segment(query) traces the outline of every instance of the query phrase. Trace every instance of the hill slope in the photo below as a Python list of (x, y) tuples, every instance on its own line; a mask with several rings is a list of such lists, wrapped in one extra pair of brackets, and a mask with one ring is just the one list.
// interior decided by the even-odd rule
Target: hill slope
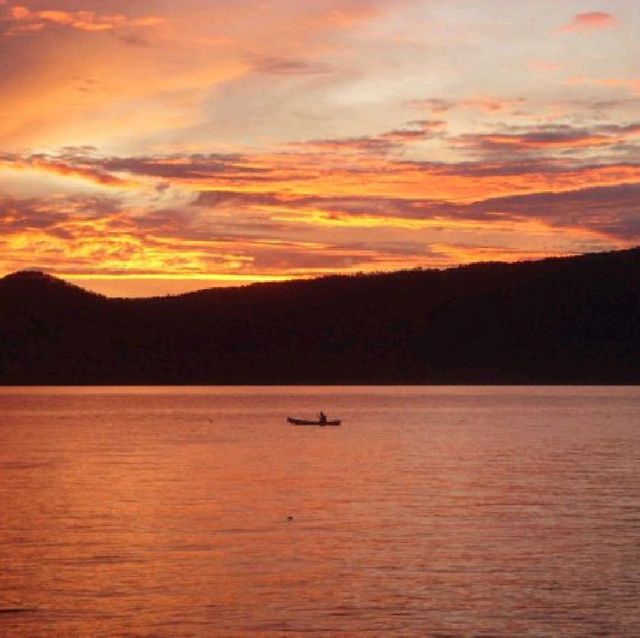
[(123, 384), (472, 383), (640, 383), (640, 249), (614, 252), (515, 264), (480, 264), (441, 271), (414, 271), (353, 277), (334, 277), (280, 284), (259, 284), (243, 288), (211, 289), (174, 297), (147, 299), (108, 299), (39, 273), (18, 273), (0, 279), (0, 384)]

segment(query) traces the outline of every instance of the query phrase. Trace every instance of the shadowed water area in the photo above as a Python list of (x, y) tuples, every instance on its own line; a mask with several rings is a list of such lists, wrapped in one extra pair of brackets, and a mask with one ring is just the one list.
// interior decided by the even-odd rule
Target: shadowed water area
[[(194, 636), (259, 634), (450, 636), (640, 636), (640, 388), (403, 388), (0, 388), (0, 636)], [(320, 410), (344, 420), (341, 428), (298, 427), (285, 424), (286, 415), (311, 419)]]

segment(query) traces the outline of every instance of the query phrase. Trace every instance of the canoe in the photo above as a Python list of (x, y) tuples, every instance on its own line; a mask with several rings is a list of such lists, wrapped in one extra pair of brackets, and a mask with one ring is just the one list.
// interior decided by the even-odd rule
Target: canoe
[(334, 420), (328, 420), (324, 422), (299, 419), (288, 417), (287, 416), (287, 420), (290, 424), (304, 426), (340, 426), (342, 421), (338, 419)]

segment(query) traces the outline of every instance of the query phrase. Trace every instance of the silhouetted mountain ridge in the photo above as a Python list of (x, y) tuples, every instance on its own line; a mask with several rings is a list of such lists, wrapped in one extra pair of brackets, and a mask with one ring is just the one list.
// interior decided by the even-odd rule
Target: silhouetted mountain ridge
[(7, 384), (169, 384), (424, 383), (637, 383), (640, 379), (640, 248), (622, 251), (518, 263), (484, 263), (443, 270), (416, 270), (374, 275), (334, 276), (311, 280), (203, 290), (176, 296), (145, 299), (108, 299), (41, 273), (15, 273), (0, 280), (0, 382)]

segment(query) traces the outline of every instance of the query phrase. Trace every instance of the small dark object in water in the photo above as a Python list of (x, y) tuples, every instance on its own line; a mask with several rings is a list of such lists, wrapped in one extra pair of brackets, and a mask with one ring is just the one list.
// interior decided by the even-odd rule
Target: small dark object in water
[(295, 518), (291, 515), (289, 515), (288, 517), (287, 515), (287, 520), (290, 521), (291, 521)]
[(336, 420), (316, 421), (306, 420), (287, 417), (287, 421), (291, 424), (296, 425), (321, 426), (319, 427), (328, 426), (341, 426), (341, 420), (337, 419)]

